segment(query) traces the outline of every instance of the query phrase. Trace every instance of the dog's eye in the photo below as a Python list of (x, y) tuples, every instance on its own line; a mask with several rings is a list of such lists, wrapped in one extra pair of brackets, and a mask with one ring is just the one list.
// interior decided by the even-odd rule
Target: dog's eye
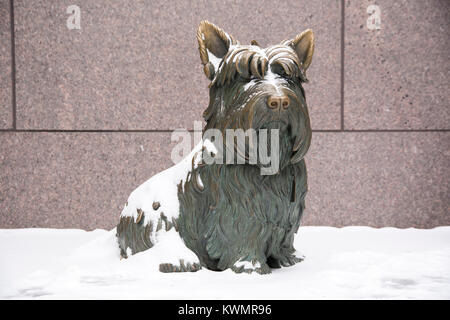
[(271, 68), (272, 72), (282, 77), (287, 77), (287, 75), (284, 69), (281, 65), (277, 64), (275, 64), (271, 66)]

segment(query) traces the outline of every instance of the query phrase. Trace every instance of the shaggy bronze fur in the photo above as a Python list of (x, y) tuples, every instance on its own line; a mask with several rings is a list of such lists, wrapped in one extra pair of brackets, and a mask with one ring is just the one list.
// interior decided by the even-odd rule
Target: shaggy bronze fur
[[(230, 35), (211, 23), (204, 21), (200, 23), (197, 35), (200, 55), (206, 76), (210, 79), (210, 103), (203, 115), (207, 123), (204, 130), (217, 129), (225, 136), (227, 129), (255, 129), (257, 133), (262, 129), (279, 129), (279, 169), (272, 175), (261, 175), (262, 163), (251, 164), (245, 152), (245, 164), (225, 164), (227, 159), (224, 153), (224, 164), (202, 164), (192, 169), (184, 183), (178, 186), (178, 197), (180, 204), (180, 214), (177, 221), (173, 221), (187, 247), (197, 254), (202, 265), (212, 270), (223, 270), (230, 268), (237, 272), (248, 272), (269, 273), (271, 268), (293, 265), (303, 259), (294, 255), (293, 241), (305, 207), (304, 201), (307, 190), (307, 178), (304, 157), (311, 143), (311, 130), (309, 116), (302, 84), (307, 82), (306, 71), (310, 64), (314, 49), (314, 36), (310, 29), (290, 40), (286, 40), (277, 45), (261, 48), (255, 40), (249, 45), (242, 45)], [(130, 247), (133, 253), (152, 247), (152, 243), (148, 241), (148, 230), (137, 222), (122, 218), (118, 228), (119, 245), (125, 255), (125, 248)], [(186, 266), (169, 268), (165, 266), (162, 271), (189, 271)], [(214, 142), (218, 150), (225, 150), (227, 146)], [(269, 151), (273, 141), (269, 139), (266, 143)]]

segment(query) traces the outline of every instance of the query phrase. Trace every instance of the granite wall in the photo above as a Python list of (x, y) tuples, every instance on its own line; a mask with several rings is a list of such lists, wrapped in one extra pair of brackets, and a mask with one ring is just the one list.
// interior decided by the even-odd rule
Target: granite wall
[[(46, 227), (95, 229), (113, 227), (130, 192), (153, 174), (171, 166), (171, 132), (178, 128), (192, 129), (208, 102), (208, 82), (202, 72), (195, 35), (198, 24), (204, 18), (220, 26), (243, 43), (256, 39), (263, 46), (294, 36), (308, 27), (315, 31), (316, 51), (308, 75), (310, 83), (305, 86), (314, 131), (312, 145), (307, 157), (309, 188), (304, 224), (340, 226), (355, 225), (430, 228), (450, 223), (450, 1), (428, 0), (390, 1), (386, 0), (270, 1), (178, 1), (38, 0), (34, 1), (0, 0), (0, 228)], [(76, 5), (80, 10), (79, 30), (75, 14), (70, 5)]]

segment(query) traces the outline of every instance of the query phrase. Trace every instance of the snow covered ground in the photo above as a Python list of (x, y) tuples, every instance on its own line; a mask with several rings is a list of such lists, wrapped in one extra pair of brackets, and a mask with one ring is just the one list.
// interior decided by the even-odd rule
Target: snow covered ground
[(80, 230), (30, 229), (0, 230), (0, 299), (92, 299), (96, 298), (143, 299), (364, 299), (450, 299), (450, 227), (441, 227), (430, 230), (356, 227), (337, 228), (325, 227), (301, 227), (296, 239), (296, 248), (307, 257), (305, 261), (293, 267), (274, 270), (272, 274), (263, 276), (256, 274), (235, 274), (231, 271), (217, 272), (202, 270), (196, 273), (182, 273), (164, 274), (157, 271), (163, 249), (155, 247), (125, 260), (119, 260), (119, 254), (115, 240), (115, 231), (98, 230), (87, 232)]

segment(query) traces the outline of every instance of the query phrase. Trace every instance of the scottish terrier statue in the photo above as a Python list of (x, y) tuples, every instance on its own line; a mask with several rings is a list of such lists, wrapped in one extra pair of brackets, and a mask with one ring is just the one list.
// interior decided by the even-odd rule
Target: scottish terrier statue
[[(209, 80), (209, 105), (203, 114), (206, 124), (202, 133), (202, 142), (180, 163), (156, 175), (132, 192), (122, 212), (117, 229), (117, 238), (122, 259), (156, 246), (161, 242), (169, 241), (163, 252), (168, 254), (167, 261), (162, 261), (158, 268), (162, 272), (196, 271), (204, 267), (211, 270), (220, 271), (230, 268), (237, 273), (241, 272), (266, 274), (271, 272), (271, 268), (287, 267), (301, 261), (303, 257), (296, 254), (293, 244), (305, 206), (305, 197), (307, 190), (307, 175), (304, 157), (311, 143), (311, 130), (303, 83), (307, 82), (306, 72), (311, 63), (314, 47), (314, 34), (309, 28), (292, 39), (283, 41), (279, 44), (263, 48), (254, 40), (248, 45), (241, 44), (232, 36), (208, 21), (202, 21), (198, 27), (197, 36), (200, 56), (204, 72)], [(224, 134), (231, 129), (254, 130), (258, 133), (261, 129), (278, 130), (277, 141), (273, 141), (274, 137), (256, 140), (259, 145), (264, 144), (271, 153), (278, 155), (278, 166), (269, 174), (261, 174), (268, 165), (258, 160), (250, 164), (248, 151), (240, 151), (245, 161), (235, 163), (222, 154), (222, 163), (211, 161), (215, 154), (231, 148), (223, 140), (206, 138), (209, 129), (215, 129)], [(233, 148), (238, 155), (239, 151), (233, 138)], [(245, 139), (245, 147), (252, 143), (249, 139)], [(278, 142), (278, 148), (273, 148), (273, 142)]]

